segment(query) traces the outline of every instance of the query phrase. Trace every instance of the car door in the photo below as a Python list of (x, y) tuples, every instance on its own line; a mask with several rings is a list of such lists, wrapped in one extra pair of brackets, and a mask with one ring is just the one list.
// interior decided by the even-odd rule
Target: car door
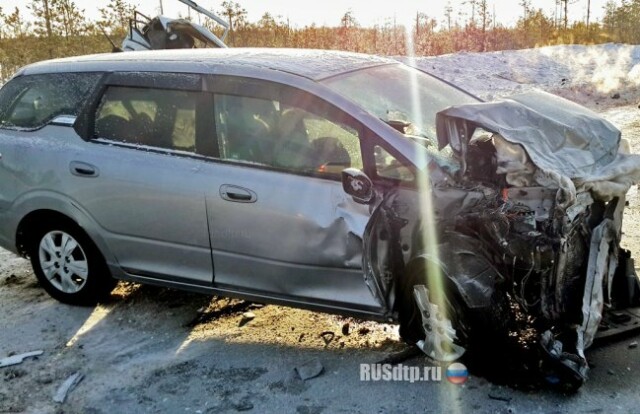
[(82, 116), (75, 128), (90, 138), (83, 148), (68, 160), (71, 180), (66, 191), (102, 226), (105, 240), (125, 272), (137, 276), (210, 286), (213, 279), (213, 271), (208, 234), (205, 191), (210, 187), (211, 170), (206, 169), (209, 165), (196, 154), (203, 148), (196, 148), (196, 135), (205, 129), (209, 118), (199, 111), (206, 106), (200, 75), (149, 73), (114, 73), (108, 78), (101, 96)]
[(211, 79), (209, 88), (214, 94), (213, 115), (219, 147), (220, 164), (216, 175), (211, 177), (211, 184), (219, 193), (207, 197), (207, 210), (217, 287), (236, 289), (340, 308), (352, 308), (373, 312), (379, 307), (364, 284), (362, 266), (362, 237), (370, 215), (369, 206), (358, 204), (343, 191), (340, 176), (342, 169), (350, 167), (363, 168), (361, 140), (363, 129), (353, 118), (324, 101), (310, 94), (285, 85), (252, 79), (219, 76)]

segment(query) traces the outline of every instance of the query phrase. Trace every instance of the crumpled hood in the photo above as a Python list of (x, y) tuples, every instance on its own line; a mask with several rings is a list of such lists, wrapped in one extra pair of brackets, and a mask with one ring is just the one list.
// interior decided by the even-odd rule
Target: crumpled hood
[(437, 113), (437, 134), (440, 149), (449, 144), (465, 164), (467, 147), (475, 129), (479, 128), (498, 134), (508, 142), (522, 146), (533, 164), (565, 190), (570, 200), (575, 200), (575, 193), (581, 189), (592, 190), (597, 198), (608, 199), (624, 194), (632, 184), (640, 179), (640, 156), (619, 153), (621, 132), (609, 122), (590, 110), (567, 100), (545, 92), (536, 91), (518, 95), (492, 102), (477, 103), (451, 107)]

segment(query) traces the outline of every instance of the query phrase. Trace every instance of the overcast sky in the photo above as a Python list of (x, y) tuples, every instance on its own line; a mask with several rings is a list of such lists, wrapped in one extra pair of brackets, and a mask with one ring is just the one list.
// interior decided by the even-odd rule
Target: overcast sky
[[(444, 9), (448, 0), (317, 0), (312, 1), (304, 0), (237, 0), (248, 12), (249, 21), (257, 21), (266, 12), (289, 19), (291, 25), (300, 27), (311, 24), (336, 26), (346, 11), (351, 10), (359, 23), (364, 26), (370, 26), (396, 20), (398, 24), (415, 18), (416, 11), (421, 11), (434, 18), (441, 24), (444, 19)], [(519, 0), (489, 0), (491, 14), (495, 10), (498, 22), (507, 25), (513, 24), (522, 13), (522, 7), (518, 5)], [(109, 0), (75, 0), (76, 5), (83, 9), (88, 17), (94, 19), (98, 17), (98, 9), (107, 4)], [(177, 0), (162, 0), (165, 15), (175, 17), (179, 14), (187, 16), (187, 7)], [(160, 0), (130, 0), (129, 2), (138, 6), (139, 11), (152, 16), (159, 13)], [(587, 0), (578, 0), (569, 6), (569, 20), (585, 20)], [(541, 8), (551, 16), (555, 11), (555, 0), (532, 0), (532, 5), (536, 8)], [(603, 14), (603, 7), (607, 0), (591, 0), (592, 21), (600, 19)], [(0, 0), (0, 6), (6, 12), (13, 9), (18, 3), (25, 13), (29, 13), (25, 6), (30, 1), (18, 2), (12, 0)], [(470, 7), (464, 5), (464, 0), (450, 0), (455, 15), (459, 10), (470, 14)], [(219, 11), (222, 1), (200, 0), (198, 4), (213, 11)]]

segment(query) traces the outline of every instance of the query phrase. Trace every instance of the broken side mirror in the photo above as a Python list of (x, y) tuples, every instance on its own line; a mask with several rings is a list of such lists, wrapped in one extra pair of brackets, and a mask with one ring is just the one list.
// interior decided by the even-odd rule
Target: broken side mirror
[(342, 171), (342, 185), (344, 190), (348, 195), (352, 196), (355, 202), (362, 204), (371, 204), (374, 199), (373, 183), (367, 175), (359, 169), (353, 168), (347, 168)]

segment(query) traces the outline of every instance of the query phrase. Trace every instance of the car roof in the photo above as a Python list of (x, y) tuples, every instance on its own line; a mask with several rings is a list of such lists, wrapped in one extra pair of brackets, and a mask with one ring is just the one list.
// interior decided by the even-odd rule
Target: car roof
[(316, 81), (330, 77), (370, 67), (398, 63), (394, 60), (372, 55), (339, 51), (306, 49), (246, 48), (228, 48), (224, 49), (202, 48), (198, 49), (164, 50), (98, 54), (57, 59), (40, 62), (27, 66), (24, 70), (24, 74), (94, 70), (139, 70), (154, 71), (167, 70), (167, 66), (174, 68), (185, 66), (198, 73), (215, 73), (215, 68), (221, 66), (248, 66), (256, 68), (286, 72)]

